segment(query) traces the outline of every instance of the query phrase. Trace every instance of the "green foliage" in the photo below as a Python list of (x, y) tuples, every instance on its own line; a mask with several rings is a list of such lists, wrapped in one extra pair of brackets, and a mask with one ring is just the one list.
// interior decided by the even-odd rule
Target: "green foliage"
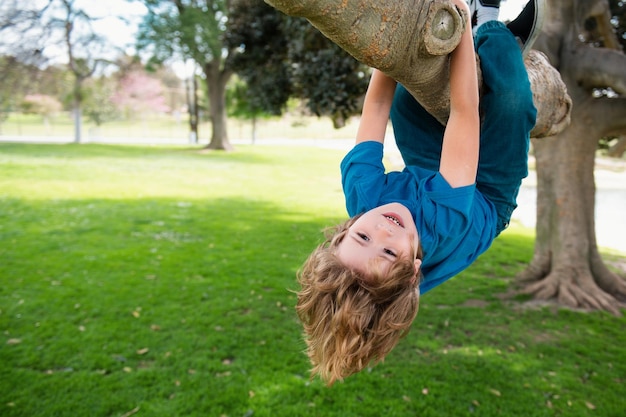
[(237, 73), (239, 78), (244, 81), (246, 88), (239, 87), (241, 100), (247, 103), (247, 107), (253, 112), (264, 112), (275, 115), (280, 115), (284, 109), (289, 98), (293, 93), (290, 78), (290, 64), (287, 60), (288, 37), (282, 28), (285, 17), (265, 3), (253, 0), (236, 1), (229, 21), (226, 42), (234, 50), (241, 50), (232, 57), (233, 68)]
[(239, 52), (233, 58), (233, 67), (248, 86), (248, 100), (257, 107), (273, 114), (280, 114), (284, 109), (289, 97), (297, 97), (306, 101), (307, 108), (314, 115), (331, 117), (339, 128), (349, 116), (360, 113), (360, 102), (368, 83), (367, 68), (325, 37), (305, 19), (285, 16), (263, 2), (244, 0), (236, 3), (229, 21), (229, 30), (226, 41), (233, 48), (239, 48)]
[(226, 100), (228, 108), (228, 116), (240, 119), (255, 119), (272, 116), (271, 114), (264, 112), (263, 107), (258, 106), (254, 99), (254, 97), (249, 90), (249, 86), (237, 78), (231, 80), (227, 89), (227, 95)]
[(208, 153), (196, 148), (0, 144), (0, 364), (0, 414), (4, 416), (290, 416), (578, 416), (611, 417), (623, 415), (626, 321), (600, 312), (586, 313), (539, 306), (500, 297), (533, 255), (533, 232), (515, 226), (506, 231), (474, 265), (454, 279), (422, 297), (420, 312), (411, 332), (382, 363), (329, 388), (310, 378), (294, 308), (295, 271), (321, 237), (320, 229), (345, 217), (337, 167), (343, 153), (319, 148), (239, 146), (237, 153)]
[(298, 65), (292, 65), (295, 88), (299, 96), (307, 99), (307, 106), (314, 115), (328, 115), (335, 121), (344, 122), (349, 116), (360, 113), (360, 100), (363, 96), (367, 87), (369, 79), (369, 68), (361, 64), (335, 44), (325, 37), (307, 21), (302, 19), (288, 18), (286, 33), (290, 33), (289, 61)]
[(175, 1), (143, 0), (148, 8), (148, 12), (139, 28), (138, 37), (138, 45), (139, 49), (150, 52), (152, 62), (161, 63), (177, 55), (186, 58), (192, 58), (201, 66), (208, 62), (221, 62), (223, 51), (223, 33), (226, 29), (225, 24), (228, 14), (225, 2), (221, 0), (193, 1), (179, 0)]
[(116, 89), (116, 84), (112, 78), (102, 77), (91, 79), (86, 83), (84, 90), (85, 94), (83, 104), (83, 113), (89, 121), (93, 122), (96, 126), (100, 126), (104, 123), (118, 119), (120, 116), (120, 112), (113, 103), (111, 99)]
[(70, 83), (69, 79), (71, 75), (68, 70), (55, 66), (50, 66), (44, 69), (39, 68), (35, 65), (31, 65), (20, 62), (16, 57), (10, 56), (0, 56), (0, 78), (2, 81), (0, 84), (0, 116), (4, 112), (8, 112), (17, 110), (23, 101), (25, 96), (31, 94), (47, 95), (53, 97), (54, 99), (62, 101), (65, 89)]

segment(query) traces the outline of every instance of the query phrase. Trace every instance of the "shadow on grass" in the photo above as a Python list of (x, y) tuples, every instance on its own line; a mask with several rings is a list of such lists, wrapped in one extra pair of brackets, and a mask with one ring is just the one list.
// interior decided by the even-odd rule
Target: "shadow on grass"
[[(296, 270), (321, 237), (320, 229), (338, 220), (289, 211), (268, 202), (234, 198), (205, 201), (169, 199), (23, 201), (15, 199), (0, 199), (1, 325), (5, 336), (0, 351), (0, 407), (5, 416), (60, 415), (120, 416), (139, 407), (138, 415), (165, 416), (377, 416), (508, 415), (512, 416), (593, 415), (618, 415), (620, 401), (626, 393), (621, 381), (626, 372), (619, 348), (625, 344), (624, 321), (601, 313), (587, 315), (543, 310), (515, 312), (491, 295), (507, 284), (508, 275), (529, 258), (533, 248), (526, 238), (506, 237), (467, 271), (423, 298), (422, 309), (411, 333), (391, 354), (385, 362), (329, 389), (317, 381), (309, 382), (300, 327), (293, 310)], [(489, 303), (485, 308), (459, 307), (467, 297), (485, 297)]]

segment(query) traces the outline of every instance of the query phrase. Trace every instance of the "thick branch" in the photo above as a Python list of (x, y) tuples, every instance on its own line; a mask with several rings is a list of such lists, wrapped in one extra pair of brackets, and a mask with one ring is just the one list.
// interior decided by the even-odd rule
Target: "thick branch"
[[(442, 123), (446, 123), (449, 113), (449, 72), (447, 55), (456, 47), (465, 28), (464, 20), (450, 0), (422, 0), (385, 2), (358, 0), (264, 0), (269, 4), (288, 15), (306, 18), (327, 37), (364, 64), (379, 69), (399, 82), (433, 115)], [(538, 113), (538, 121), (531, 135), (535, 137), (551, 136), (563, 130), (569, 122), (571, 102), (558, 72), (551, 67), (546, 59), (536, 54), (530, 54), (526, 63)]]
[[(610, 87), (612, 90), (621, 95), (626, 95), (626, 61), (626, 55), (620, 51), (612, 49), (600, 48), (596, 48), (586, 45), (581, 45), (576, 52), (575, 59), (571, 60), (571, 64), (576, 66), (571, 68), (578, 82), (583, 86), (587, 88), (605, 88)], [(601, 71), (597, 70), (599, 65), (602, 69)]]

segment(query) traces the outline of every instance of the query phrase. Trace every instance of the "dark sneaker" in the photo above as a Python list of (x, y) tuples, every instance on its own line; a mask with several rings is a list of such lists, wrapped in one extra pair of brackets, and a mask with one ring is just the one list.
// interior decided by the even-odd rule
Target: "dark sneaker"
[(508, 29), (514, 34), (521, 44), (522, 54), (524, 57), (527, 55), (536, 39), (541, 31), (545, 15), (546, 0), (530, 0), (526, 5), (518, 17), (507, 24)]
[[(486, 7), (490, 7), (499, 8), (501, 0), (477, 0), (481, 6)], [(473, 0), (471, 1), (473, 2), (477, 1), (475, 0)]]

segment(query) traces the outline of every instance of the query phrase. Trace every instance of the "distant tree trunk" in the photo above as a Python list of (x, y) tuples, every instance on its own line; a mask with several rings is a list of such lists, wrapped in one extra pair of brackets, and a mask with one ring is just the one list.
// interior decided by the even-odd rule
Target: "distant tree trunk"
[(220, 63), (213, 62), (205, 65), (204, 72), (207, 78), (209, 105), (209, 110), (212, 128), (211, 140), (207, 148), (219, 150), (232, 150), (233, 148), (229, 140), (227, 132), (227, 116), (225, 95), (226, 85), (233, 72), (220, 68)]
[[(590, 46), (583, 43), (585, 23), (592, 19), (594, 28), (609, 28), (603, 35), (605, 45), (618, 45), (609, 25), (608, 1), (602, 0), (549, 0), (549, 11), (543, 33), (536, 46), (545, 52), (554, 66), (559, 70), (573, 101), (572, 124), (552, 138), (533, 141), (537, 163), (537, 237), (533, 259), (529, 266), (518, 278), (525, 291), (540, 299), (555, 299), (566, 306), (608, 310), (619, 315), (620, 301), (626, 300), (626, 282), (606, 267), (598, 251), (594, 222), (595, 194), (594, 167), (596, 150), (601, 137), (626, 131), (626, 57), (620, 50)], [(594, 97), (593, 89), (610, 87), (622, 96), (617, 98)]]
[(190, 137), (190, 143), (198, 143), (199, 136), (198, 128), (199, 114), (198, 103), (197, 86), (197, 82), (195, 74), (192, 74), (191, 79), (188, 79), (186, 83), (186, 95), (189, 119)]
[(257, 121), (258, 119), (256, 115), (253, 115), (252, 118), (251, 122), (252, 126), (251, 125), (252, 133), (252, 138), (251, 138), (253, 146), (256, 142), (257, 136)]
[(73, 106), (74, 128), (74, 143), (81, 143), (82, 141), (82, 82), (79, 75), (75, 74), (76, 79), (73, 94)]

